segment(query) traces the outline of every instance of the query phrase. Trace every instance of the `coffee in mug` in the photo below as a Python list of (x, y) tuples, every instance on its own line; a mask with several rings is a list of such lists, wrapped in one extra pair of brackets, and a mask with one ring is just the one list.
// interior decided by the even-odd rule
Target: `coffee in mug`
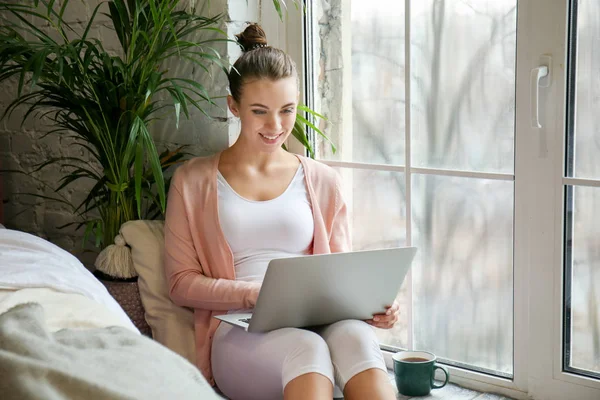
[(412, 357), (408, 358), (404, 358), (403, 361), (406, 362), (427, 362), (428, 360), (429, 359), (418, 357)]

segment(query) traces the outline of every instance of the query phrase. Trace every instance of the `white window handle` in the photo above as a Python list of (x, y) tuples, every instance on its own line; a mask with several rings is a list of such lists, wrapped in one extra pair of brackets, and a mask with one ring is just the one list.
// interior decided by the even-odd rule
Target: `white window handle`
[(531, 123), (533, 128), (540, 128), (542, 127), (539, 122), (539, 95), (540, 79), (547, 76), (549, 71), (547, 66), (544, 65), (539, 67), (531, 69), (531, 80), (530, 78), (531, 86)]

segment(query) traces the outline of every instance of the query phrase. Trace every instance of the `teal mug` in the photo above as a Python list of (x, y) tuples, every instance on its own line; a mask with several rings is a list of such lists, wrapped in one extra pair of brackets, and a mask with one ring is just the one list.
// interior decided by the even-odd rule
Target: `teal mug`
[[(448, 370), (444, 367), (436, 364), (436, 356), (432, 353), (420, 351), (401, 351), (392, 355), (393, 360), (395, 380), (398, 390), (402, 395), (409, 396), (425, 396), (429, 394), (432, 389), (438, 389), (443, 387), (448, 383), (449, 377)], [(442, 370), (445, 375), (445, 381), (440, 385), (436, 385), (434, 378), (436, 369)]]

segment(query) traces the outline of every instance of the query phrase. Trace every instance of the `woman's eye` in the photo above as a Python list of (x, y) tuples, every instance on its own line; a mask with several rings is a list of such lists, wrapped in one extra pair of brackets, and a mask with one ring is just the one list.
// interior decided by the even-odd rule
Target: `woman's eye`
[(286, 114), (290, 114), (294, 112), (294, 109), (292, 108), (287, 108), (289, 109), (285, 109), (282, 111)]
[(262, 115), (266, 113), (265, 111), (261, 110), (252, 110), (252, 112), (256, 115)]

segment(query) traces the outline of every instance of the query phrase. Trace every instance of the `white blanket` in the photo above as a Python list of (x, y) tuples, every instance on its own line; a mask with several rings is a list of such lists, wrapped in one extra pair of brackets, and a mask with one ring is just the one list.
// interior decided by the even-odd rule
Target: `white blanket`
[(23, 400), (46, 399), (64, 400), (95, 399), (114, 400), (147, 399), (216, 400), (218, 397), (197, 368), (183, 358), (154, 341), (144, 336), (119, 327), (81, 330), (64, 329), (54, 333), (49, 332), (45, 324), (44, 309), (37, 304), (28, 303), (19, 305), (0, 315), (0, 399), (5, 400)]
[[(48, 291), (31, 290), (19, 293), (17, 297), (13, 296), (9, 299), (4, 291), (5, 308), (14, 305), (16, 299), (22, 299), (18, 302), (39, 301), (41, 305), (45, 303), (38, 300), (38, 295), (54, 301), (58, 304), (65, 301), (68, 297), (55, 295), (51, 291), (68, 294), (80, 295), (106, 308), (113, 314), (113, 318), (107, 318), (105, 326), (118, 325), (129, 328), (135, 332), (139, 332), (116, 301), (110, 295), (106, 289), (74, 256), (55, 245), (39, 237), (23, 232), (7, 229), (0, 229), (0, 289), (6, 289), (12, 291), (23, 289), (52, 289)], [(71, 304), (76, 314), (81, 315), (92, 306), (92, 302), (83, 301)], [(114, 318), (118, 318), (121, 323), (116, 323)], [(49, 307), (48, 312), (52, 312), (53, 308)]]

